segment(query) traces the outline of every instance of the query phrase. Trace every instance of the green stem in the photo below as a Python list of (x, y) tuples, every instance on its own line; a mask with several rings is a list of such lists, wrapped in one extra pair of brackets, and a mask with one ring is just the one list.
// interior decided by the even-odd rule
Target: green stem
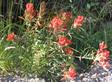
[(94, 58), (90, 58), (78, 56), (75, 56), (75, 58), (82, 59), (94, 60)]

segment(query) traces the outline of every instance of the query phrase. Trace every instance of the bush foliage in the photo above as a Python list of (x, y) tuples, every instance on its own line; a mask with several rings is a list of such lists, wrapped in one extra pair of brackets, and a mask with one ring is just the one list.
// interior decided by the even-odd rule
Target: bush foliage
[[(111, 40), (112, 40), (111, 35), (112, 31), (111, 27), (111, 10), (112, 4), (111, 0), (106, 0), (101, 2), (100, 0), (96, 0), (92, 1), (88, 0), (78, 0), (80, 1), (74, 0), (68, 0), (64, 2), (63, 4), (64, 0), (60, 1), (56, 0), (48, 1), (47, 2), (43, 1), (38, 2), (38, 4), (33, 0), (28, 1), (28, 3), (24, 4), (23, 0), (19, 0), (19, 2), (9, 2), (11, 3), (8, 8), (7, 15), (4, 15), (0, 20), (0, 73), (1, 75), (5, 75), (10, 74), (14, 76), (17, 75), (22, 77), (27, 76), (36, 76), (41, 78), (45, 78), (48, 82), (57, 82), (68, 79), (75, 79), (81, 72), (85, 72), (92, 65), (98, 62), (105, 70), (108, 70), (109, 64), (108, 59), (109, 61), (109, 57), (111, 58), (112, 45)], [(12, 4), (16, 4), (17, 8), (17, 10), (12, 8), (15, 6)], [(15, 16), (15, 12), (17, 15), (18, 9), (20, 11), (17, 16), (16, 14)]]

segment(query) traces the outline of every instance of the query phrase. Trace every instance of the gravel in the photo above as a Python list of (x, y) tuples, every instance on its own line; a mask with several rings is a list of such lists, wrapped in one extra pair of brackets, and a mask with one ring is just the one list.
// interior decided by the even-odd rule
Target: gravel
[(105, 70), (97, 64), (98, 65), (93, 66), (91, 70), (88, 72), (82, 73), (78, 75), (74, 81), (68, 81), (71, 82), (112, 82), (112, 59), (110, 62), (110, 66), (107, 71)]
[[(108, 71), (106, 71), (101, 67), (98, 65), (93, 66), (91, 70), (88, 72), (82, 73), (77, 76), (75, 80), (69, 81), (71, 80), (65, 81), (68, 82), (112, 82), (112, 59), (110, 62), (111, 65), (108, 69)], [(44, 79), (34, 78), (24, 78), (16, 77), (8, 76), (6, 77), (0, 77), (0, 82), (45, 82), (45, 80)]]

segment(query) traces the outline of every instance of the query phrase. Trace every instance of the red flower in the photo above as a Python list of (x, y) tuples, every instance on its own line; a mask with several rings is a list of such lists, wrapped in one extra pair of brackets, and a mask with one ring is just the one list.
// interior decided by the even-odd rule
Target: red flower
[(65, 22), (69, 22), (72, 17), (72, 13), (70, 12), (65, 12), (62, 14), (62, 18)]
[(59, 31), (61, 32), (63, 32), (67, 31), (67, 25), (65, 24), (63, 24), (62, 29), (61, 27)]
[(103, 61), (99, 61), (100, 66), (104, 67), (102, 68), (106, 70), (108, 70), (106, 69), (110, 66), (109, 61), (107, 61), (101, 60)]
[(14, 33), (11, 33), (7, 35), (7, 39), (5, 40), (10, 41), (14, 41), (15, 35)]
[(107, 46), (104, 42), (104, 41), (99, 44), (99, 49), (102, 50), (107, 48)]
[(26, 11), (28, 12), (32, 12), (34, 9), (34, 5), (31, 3), (27, 3), (26, 6)]
[(53, 29), (55, 32), (61, 29), (61, 28), (63, 24), (63, 20), (62, 20), (57, 16), (55, 16), (51, 21), (49, 27)]
[(72, 43), (71, 40), (70, 40), (64, 36), (60, 36), (58, 40), (59, 45), (62, 46), (67, 46), (71, 44)]
[(103, 57), (108, 58), (110, 54), (111, 53), (107, 50), (103, 50), (102, 52), (102, 56), (105, 56)]
[(84, 19), (84, 17), (82, 16), (78, 16), (74, 21), (73, 26), (74, 28), (79, 27), (81, 27), (83, 23)]
[(27, 3), (26, 5), (25, 14), (24, 12), (25, 19), (31, 21), (36, 15), (37, 17), (37, 13), (35, 9), (33, 4), (31, 3)]
[(106, 71), (109, 66), (110, 66), (109, 63), (108, 58), (109, 60), (110, 53), (107, 49), (106, 51), (107, 45), (103, 42), (102, 41), (99, 45), (99, 48), (96, 55), (95, 61), (98, 61), (101, 66), (102, 66)]
[(99, 50), (97, 51), (96, 60), (101, 61), (101, 60), (104, 61), (109, 59), (110, 53), (108, 50), (105, 50), (101, 51)]
[(77, 74), (73, 67), (71, 66), (69, 69), (68, 74), (69, 76), (72, 80), (75, 79), (75, 78)]
[(72, 55), (73, 53), (73, 49), (71, 48), (65, 48), (64, 50), (66, 54)]
[(60, 80), (72, 79), (73, 81), (75, 79), (77, 74), (74, 68), (71, 66), (67, 72), (66, 70), (62, 76), (64, 77)]

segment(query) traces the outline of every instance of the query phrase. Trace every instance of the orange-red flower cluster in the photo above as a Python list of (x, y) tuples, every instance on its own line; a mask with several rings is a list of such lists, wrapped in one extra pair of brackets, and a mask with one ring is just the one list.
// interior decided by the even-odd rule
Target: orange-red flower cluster
[(74, 68), (72, 67), (70, 67), (68, 71), (68, 74), (71, 79), (75, 79), (75, 78), (77, 74)]
[(95, 61), (99, 61), (99, 64), (106, 70), (109, 66), (109, 59), (110, 53), (107, 49), (106, 50), (107, 46), (104, 42), (101, 42), (99, 45), (99, 49), (98, 49)]
[(71, 48), (65, 48), (64, 50), (66, 54), (71, 55), (73, 54), (73, 49)]
[(28, 3), (27, 2), (25, 11), (24, 15), (26, 19), (31, 21), (37, 14), (37, 13), (35, 9), (33, 4), (32, 3)]
[(34, 10), (34, 5), (31, 3), (27, 3), (26, 6), (26, 11), (29, 12), (33, 12)]
[[(72, 17), (72, 13), (70, 12), (64, 12), (63, 11), (62, 16), (61, 18), (57, 16), (54, 17), (51, 21), (49, 25), (50, 28), (54, 30), (54, 32), (60, 32), (58, 31), (62, 32), (67, 30), (67, 25), (71, 19)], [(79, 27), (81, 27), (83, 23), (84, 19), (84, 16), (77, 16), (77, 17), (74, 21), (73, 26), (74, 28)]]
[(107, 44), (106, 46), (105, 42), (101, 42), (99, 45), (99, 47), (100, 51), (106, 49), (107, 48)]
[(70, 66), (68, 71), (64, 72), (65, 73), (61, 76), (63, 76), (62, 80), (70, 79), (73, 80), (76, 78), (77, 73), (75, 69), (71, 66)]
[(77, 16), (77, 17), (74, 21), (73, 26), (74, 28), (79, 27), (81, 27), (83, 23), (84, 19), (84, 16)]
[(68, 39), (68, 38), (64, 36), (60, 36), (58, 39), (58, 42), (60, 46), (65, 47), (63, 46), (67, 46), (73, 43), (72, 42), (72, 41)]
[(14, 41), (15, 37), (15, 35), (13, 31), (12, 33), (8, 34), (6, 40), (9, 41)]
[(62, 15), (62, 19), (66, 22), (64, 23), (68, 23), (72, 17), (72, 13), (68, 11), (69, 12), (64, 12)]
[(62, 20), (57, 16), (55, 16), (51, 21), (49, 27), (53, 29), (55, 33), (56, 32), (58, 31), (61, 30), (62, 26), (64, 21)]

